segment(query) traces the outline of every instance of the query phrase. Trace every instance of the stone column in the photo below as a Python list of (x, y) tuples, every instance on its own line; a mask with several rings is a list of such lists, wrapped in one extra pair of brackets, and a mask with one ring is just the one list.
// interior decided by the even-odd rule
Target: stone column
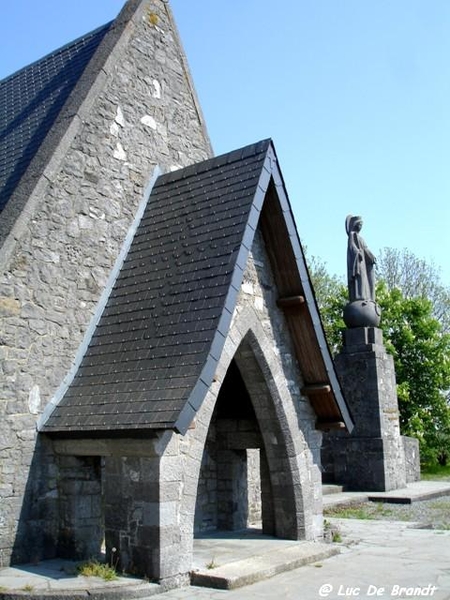
[(394, 365), (392, 357), (387, 353), (383, 343), (382, 332), (378, 327), (358, 327), (344, 330), (344, 348), (336, 358), (335, 363), (345, 397), (353, 417), (355, 426), (351, 435), (339, 432), (327, 435), (324, 445), (324, 465), (328, 465), (334, 472), (334, 481), (344, 485), (349, 489), (368, 491), (387, 491), (405, 487), (406, 483), (405, 459), (399, 424), (399, 416)]
[(260, 468), (261, 490), (262, 514), (262, 529), (264, 534), (269, 535), (275, 535), (275, 519), (273, 501), (272, 487), (270, 477), (270, 472), (265, 451), (263, 448), (260, 455)]
[(187, 583), (192, 559), (192, 548), (193, 522), (187, 525), (188, 533), (184, 533), (182, 518), (180, 508), (183, 491), (181, 457), (169, 448), (162, 456), (120, 457), (106, 457), (105, 462), (105, 481), (104, 485), (106, 557), (108, 562), (112, 562), (129, 573), (147, 577), (151, 580), (156, 580), (166, 587), (171, 587)]

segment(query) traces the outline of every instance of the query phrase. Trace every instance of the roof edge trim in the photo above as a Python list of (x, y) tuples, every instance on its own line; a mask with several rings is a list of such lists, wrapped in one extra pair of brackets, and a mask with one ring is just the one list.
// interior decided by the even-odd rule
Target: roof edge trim
[(87, 350), (98, 323), (101, 317), (114, 285), (119, 274), (147, 205), (153, 188), (158, 178), (163, 173), (157, 164), (154, 169), (151, 177), (146, 187), (136, 212), (134, 219), (129, 228), (126, 236), (124, 240), (119, 254), (111, 270), (104, 290), (98, 302), (82, 341), (78, 349), (73, 362), (65, 378), (45, 408), (38, 420), (37, 425), (37, 431), (45, 433), (45, 425), (53, 411), (62, 399), (73, 380), (79, 368)]
[(281, 172), (277, 163), (276, 163), (272, 171), (272, 176), (276, 187), (278, 199), (280, 203), (286, 225), (289, 235), (306, 301), (311, 317), (316, 336), (324, 362), (325, 367), (335, 398), (337, 404), (345, 423), (347, 429), (350, 434), (354, 427), (354, 423), (345, 400), (342, 393), (341, 386), (338, 379), (330, 350), (326, 338), (315, 295), (297, 227), (293, 216), (293, 212), (285, 186)]

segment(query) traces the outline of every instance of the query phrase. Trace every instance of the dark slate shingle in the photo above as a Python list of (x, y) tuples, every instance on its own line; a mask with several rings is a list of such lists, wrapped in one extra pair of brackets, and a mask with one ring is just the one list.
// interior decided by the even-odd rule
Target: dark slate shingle
[(71, 385), (43, 428), (47, 432), (116, 431), (174, 427), (199, 381), (226, 307), (226, 303), (270, 141), (264, 141), (241, 150), (206, 161), (160, 177), (155, 184), (140, 224), (83, 360)]
[(110, 23), (63, 47), (8, 77), (0, 82), (0, 212), (4, 209), (15, 188), (32, 160), (86, 67), (111, 25)]

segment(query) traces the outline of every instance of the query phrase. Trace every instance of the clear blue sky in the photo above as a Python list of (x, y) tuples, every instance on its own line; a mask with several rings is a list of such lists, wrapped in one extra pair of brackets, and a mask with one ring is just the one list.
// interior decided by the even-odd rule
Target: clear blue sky
[[(450, 4), (449, 0), (287, 0), (276, 3), (266, 0), (170, 0), (176, 18), (216, 155), (267, 137), (274, 139), (301, 238), (309, 253), (323, 258), (332, 274), (345, 275), (346, 237), (344, 223), (347, 213), (362, 214), (364, 221), (363, 237), (376, 255), (382, 247), (405, 248), (440, 267), (444, 284), (450, 285)], [(122, 0), (79, 0), (70, 3), (59, 0), (16, 0), (2, 3), (0, 29), (0, 78), (115, 17), (123, 4)]]

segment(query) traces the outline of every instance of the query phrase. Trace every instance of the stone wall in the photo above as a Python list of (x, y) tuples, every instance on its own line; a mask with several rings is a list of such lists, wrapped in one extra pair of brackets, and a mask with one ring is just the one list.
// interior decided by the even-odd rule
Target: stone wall
[(411, 483), (416, 481), (420, 481), (421, 477), (419, 442), (416, 438), (406, 436), (402, 436), (402, 440), (405, 457), (406, 479), (406, 483)]
[(58, 480), (58, 524), (57, 555), (62, 558), (75, 559), (82, 559), (87, 557), (100, 559), (104, 534), (104, 523), (101, 466), (101, 457), (82, 457), (60, 456), (58, 460), (59, 467)]
[(261, 527), (262, 507), (260, 465), (260, 448), (263, 444), (261, 434), (256, 423), (245, 419), (217, 419), (211, 423), (201, 465), (195, 514), (195, 532), (202, 532), (216, 530), (240, 530), (255, 524)]
[(55, 394), (70, 370), (128, 231), (156, 166), (168, 170), (203, 160), (211, 154), (210, 146), (166, 3), (160, 0), (130, 4), (138, 7), (125, 27), (82, 104), (72, 120), (43, 175), (38, 180), (25, 209), (2, 248), (0, 258), (0, 366), (1, 373), (0, 414), (2, 429), (0, 436), (0, 480), (2, 500), (0, 507), (0, 549), (6, 565), (15, 546), (15, 560), (23, 560), (43, 552), (42, 539), (35, 530), (51, 531), (54, 526), (52, 508), (41, 511), (49, 516), (45, 528), (41, 517), (37, 528), (28, 520), (27, 531), (16, 538), (20, 517), (30, 513), (29, 506), (45, 502), (54, 503), (53, 492), (43, 488), (38, 474), (45, 470), (44, 480), (51, 481), (57, 466), (51, 452), (47, 450), (45, 466), (35, 455), (36, 424), (43, 409)]

